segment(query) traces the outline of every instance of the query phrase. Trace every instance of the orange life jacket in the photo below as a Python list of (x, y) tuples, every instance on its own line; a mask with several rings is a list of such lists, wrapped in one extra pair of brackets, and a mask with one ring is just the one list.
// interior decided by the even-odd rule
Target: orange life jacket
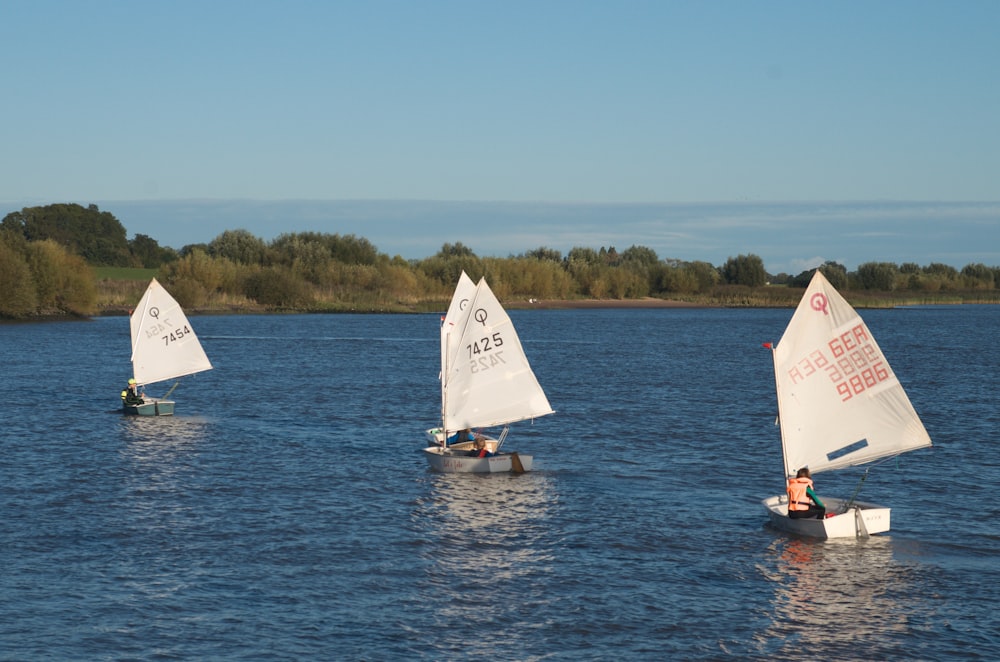
[(814, 504), (807, 493), (807, 488), (813, 487), (813, 482), (810, 478), (802, 477), (789, 479), (787, 488), (788, 498), (788, 510), (793, 511), (804, 511), (809, 509)]

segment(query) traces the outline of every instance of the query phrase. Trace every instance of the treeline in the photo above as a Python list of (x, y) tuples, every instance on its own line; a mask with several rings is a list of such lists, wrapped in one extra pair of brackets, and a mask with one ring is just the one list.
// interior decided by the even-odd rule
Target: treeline
[[(813, 270), (795, 274), (768, 274), (759, 255), (738, 255), (717, 266), (706, 262), (662, 259), (649, 247), (633, 246), (620, 252), (613, 247), (575, 247), (565, 255), (546, 246), (504, 258), (479, 256), (462, 243), (446, 244), (435, 255), (415, 261), (381, 254), (368, 240), (357, 236), (308, 232), (283, 234), (268, 243), (245, 230), (226, 231), (209, 243), (188, 245), (177, 251), (159, 246), (155, 240), (140, 234), (130, 242), (120, 221), (95, 206), (51, 205), (8, 214), (0, 225), (0, 316), (13, 317), (58, 313), (88, 316), (110, 305), (115, 292), (131, 305), (137, 298), (134, 287), (125, 293), (111, 281), (97, 281), (91, 266), (158, 268), (158, 277), (186, 309), (331, 311), (346, 310), (433, 310), (447, 301), (463, 269), (474, 279), (485, 276), (501, 300), (670, 298), (719, 305), (791, 305), (800, 295), (789, 288), (805, 287)], [(866, 263), (853, 272), (832, 261), (819, 267), (839, 290), (867, 293), (908, 293), (916, 297), (971, 293), (978, 300), (1000, 300), (1000, 268), (973, 263), (960, 270), (944, 264)]]
[(178, 252), (170, 248), (160, 247), (156, 240), (143, 234), (137, 234), (134, 239), (128, 241), (126, 230), (122, 223), (109, 212), (101, 212), (96, 205), (83, 206), (76, 204), (54, 204), (40, 207), (25, 208), (18, 212), (10, 212), (0, 223), (0, 232), (32, 241), (52, 240), (83, 259), (92, 266), (159, 268), (161, 264), (178, 258)]

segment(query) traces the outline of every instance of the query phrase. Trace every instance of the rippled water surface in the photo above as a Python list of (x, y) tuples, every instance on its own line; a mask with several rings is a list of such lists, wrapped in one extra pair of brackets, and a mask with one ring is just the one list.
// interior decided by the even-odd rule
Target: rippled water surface
[[(893, 532), (866, 540), (820, 542), (790, 538), (769, 530), (759, 500), (784, 489), (770, 355), (759, 344), (780, 338), (792, 310), (512, 311), (521, 339), (557, 414), (514, 427), (507, 447), (534, 454), (536, 471), (524, 475), (464, 476), (430, 474), (419, 451), (423, 431), (439, 417), (437, 315), (238, 316), (191, 319), (216, 369), (181, 381), (175, 418), (125, 419), (118, 411), (118, 393), (130, 372), (127, 318), (0, 326), (2, 434), (0, 441), (0, 659), (519, 659), (934, 659), (999, 656), (1000, 522), (991, 488), (998, 480), (998, 307), (967, 306), (861, 311), (936, 443), (873, 469), (861, 495), (893, 507)], [(863, 469), (818, 475), (822, 493), (852, 493)]]

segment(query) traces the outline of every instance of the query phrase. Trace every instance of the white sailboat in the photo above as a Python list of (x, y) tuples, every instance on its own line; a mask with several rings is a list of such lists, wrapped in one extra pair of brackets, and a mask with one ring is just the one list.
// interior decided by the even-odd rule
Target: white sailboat
[[(529, 364), (510, 318), (483, 278), (475, 286), (463, 272), (443, 323), (441, 331), (441, 378), (442, 426), (426, 431), (431, 444), (424, 452), (432, 469), (452, 473), (486, 473), (531, 471), (533, 456), (501, 450), (509, 424), (554, 413)], [(491, 455), (486, 457), (473, 456), (473, 441), (449, 443), (448, 438), (463, 429), (505, 426), (498, 438), (480, 435)]]
[[(807, 467), (812, 474), (866, 463), (932, 445), (930, 438), (901, 385), (861, 317), (817, 269), (777, 347), (767, 344), (773, 355), (785, 478), (793, 477), (800, 468)], [(861, 537), (890, 530), (890, 511), (888, 507), (819, 495), (827, 510), (825, 519), (789, 519), (787, 493), (763, 500), (772, 524), (782, 530), (819, 538)]]
[[(133, 375), (137, 385), (142, 386), (174, 379), (211, 369), (211, 364), (189, 322), (179, 304), (154, 278), (130, 318)], [(152, 416), (173, 414), (175, 402), (167, 399), (177, 385), (176, 382), (162, 398), (152, 398), (144, 396), (142, 404), (132, 405), (123, 404), (123, 413), (133, 415)]]

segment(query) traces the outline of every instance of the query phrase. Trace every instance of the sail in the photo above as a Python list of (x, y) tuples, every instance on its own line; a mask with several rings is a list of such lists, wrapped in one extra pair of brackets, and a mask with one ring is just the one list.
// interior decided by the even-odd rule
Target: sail
[(441, 323), (441, 374), (444, 375), (447, 368), (449, 358), (454, 355), (455, 349), (460, 339), (460, 333), (456, 332), (456, 325), (475, 293), (476, 286), (463, 269), (447, 312)]
[(444, 427), (448, 430), (501, 425), (554, 413), (546, 397), (531, 369), (511, 320), (485, 281), (481, 279), (477, 285), (471, 303), (459, 319), (456, 352), (448, 361), (448, 368), (445, 374)]
[(930, 445), (931, 440), (884, 355), (861, 317), (817, 269), (773, 355), (786, 476), (792, 476), (800, 467), (808, 467), (812, 473), (860, 464)]
[(144, 385), (172, 379), (211, 369), (211, 365), (181, 307), (154, 277), (130, 319), (133, 372), (137, 382)]

